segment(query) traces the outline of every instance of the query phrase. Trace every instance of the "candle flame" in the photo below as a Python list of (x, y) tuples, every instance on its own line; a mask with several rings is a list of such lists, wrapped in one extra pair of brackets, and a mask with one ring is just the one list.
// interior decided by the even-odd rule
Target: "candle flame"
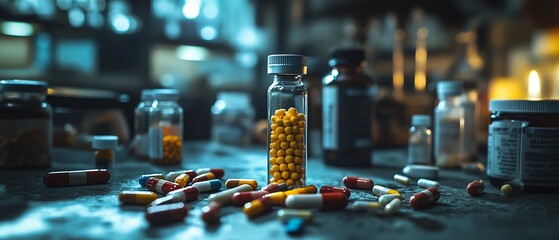
[(541, 96), (541, 89), (540, 78), (538, 74), (535, 70), (532, 70), (529, 75), (528, 92), (529, 99), (530, 98), (540, 98)]

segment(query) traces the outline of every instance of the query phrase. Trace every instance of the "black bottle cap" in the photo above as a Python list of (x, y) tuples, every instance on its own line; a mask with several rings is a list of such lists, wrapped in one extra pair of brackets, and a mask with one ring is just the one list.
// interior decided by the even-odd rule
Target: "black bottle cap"
[(329, 64), (332, 67), (338, 65), (361, 65), (365, 60), (365, 51), (361, 49), (357, 48), (338, 48), (340, 49), (336, 49), (330, 53), (330, 57)]

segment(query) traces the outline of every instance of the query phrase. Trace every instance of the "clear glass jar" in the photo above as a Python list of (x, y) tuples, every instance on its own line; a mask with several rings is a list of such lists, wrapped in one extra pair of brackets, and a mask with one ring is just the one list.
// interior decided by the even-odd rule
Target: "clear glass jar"
[(97, 168), (108, 169), (112, 169), (115, 163), (115, 155), (114, 151), (117, 147), (118, 143), (118, 137), (114, 135), (102, 135), (98, 136), (93, 136), (92, 141), (92, 147), (95, 151), (94, 156), (95, 154), (95, 164)]
[(0, 83), (0, 169), (18, 169), (41, 168), (50, 167), (51, 163), (52, 137), (52, 110), (49, 104), (45, 100), (47, 93), (47, 82), (24, 80), (2, 80)]
[(149, 155), (150, 159), (154, 164), (161, 165), (179, 165), (182, 160), (182, 144), (183, 122), (183, 109), (177, 102), (179, 95), (178, 91), (169, 89), (170, 90), (158, 90), (153, 93), (155, 100), (153, 104), (153, 109), (150, 114), (149, 143)]
[(462, 83), (455, 81), (442, 81), (437, 84), (437, 90), (439, 101), (434, 111), (435, 119), (434, 139), (435, 145), (434, 149), (435, 153), (436, 165), (440, 167), (452, 168), (456, 168), (461, 166), (463, 160), (464, 122), (464, 108), (461, 103), (462, 103), (461, 95), (462, 93)]
[(141, 93), (141, 100), (135, 109), (134, 120), (134, 128), (135, 132), (134, 139), (131, 144), (131, 149), (133, 155), (140, 159), (145, 160), (149, 159), (149, 117), (150, 113), (153, 109), (153, 105), (154, 101), (153, 93), (154, 89), (144, 89)]
[(431, 157), (432, 153), (432, 133), (429, 127), (431, 124), (431, 117), (427, 115), (412, 115), (412, 125), (409, 130), (408, 153), (408, 164), (412, 165), (417, 164), (428, 165), (432, 165)]
[(268, 122), (268, 179), (268, 183), (285, 183), (289, 186), (297, 186), (306, 185), (307, 153), (306, 149), (307, 143), (307, 124), (308, 102), (308, 91), (301, 79), (303, 75), (307, 73), (307, 59), (305, 56), (289, 54), (277, 54), (268, 56), (268, 74), (274, 74), (274, 81), (269, 88), (267, 94)]
[(323, 139), (322, 144), (325, 163), (329, 165), (340, 166), (370, 166), (372, 162), (373, 142), (373, 133), (372, 129), (373, 119), (374, 98), (377, 88), (372, 79), (364, 73), (365, 59), (365, 52), (361, 49), (338, 49), (331, 53), (329, 63), (333, 70), (323, 78), (322, 110), (323, 116)]
[(251, 132), (254, 122), (254, 110), (250, 103), (250, 97), (247, 93), (239, 92), (220, 92), (218, 95), (217, 100), (211, 109), (212, 115), (212, 140), (217, 143), (232, 145), (249, 145), (251, 138)]

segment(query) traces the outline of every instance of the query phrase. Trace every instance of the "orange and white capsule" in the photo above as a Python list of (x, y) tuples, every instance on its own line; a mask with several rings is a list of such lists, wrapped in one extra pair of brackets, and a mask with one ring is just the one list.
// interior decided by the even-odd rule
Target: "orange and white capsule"
[(257, 181), (252, 179), (228, 179), (225, 184), (226, 187), (229, 188), (233, 188), (244, 184), (248, 184), (253, 189), (257, 189), (258, 185)]
[(311, 194), (290, 195), (286, 198), (285, 203), (286, 207), (288, 208), (305, 209), (310, 208), (324, 210), (340, 210), (345, 208), (348, 203), (348, 199), (345, 194), (337, 192), (335, 193)]
[(181, 186), (173, 182), (167, 181), (163, 179), (152, 177), (153, 178), (149, 178), (146, 182), (146, 186), (149, 190), (162, 194), (166, 194), (172, 191), (182, 188)]
[(379, 196), (385, 195), (388, 194), (401, 194), (396, 190), (384, 187), (379, 185), (375, 185), (372, 190), (374, 195)]
[(411, 207), (415, 209), (421, 209), (426, 207), (432, 204), (437, 201), (440, 197), (440, 193), (438, 189), (433, 187), (432, 187), (417, 193), (411, 197), (409, 202)]
[(232, 204), (236, 206), (241, 207), (248, 202), (249, 202), (264, 196), (265, 195), (269, 193), (265, 191), (249, 191), (247, 192), (240, 192), (234, 193), (231, 200)]
[(119, 194), (118, 198), (121, 203), (126, 204), (148, 205), (149, 204), (158, 198), (157, 194), (147, 191), (124, 191)]
[(191, 178), (190, 177), (188, 174), (182, 173), (184, 174), (181, 174), (175, 178), (174, 182), (183, 187), (187, 186), (189, 183)]
[(193, 184), (198, 182), (207, 181), (214, 179), (216, 179), (216, 177), (213, 173), (209, 172), (207, 173), (201, 174), (195, 177), (192, 181)]
[(92, 169), (88, 170), (66, 171), (50, 172), (43, 177), (43, 182), (46, 186), (51, 187), (57, 187), (74, 186), (87, 185), (104, 184), (109, 182), (111, 176), (109, 172), (105, 169)]
[(199, 176), (200, 175), (211, 172), (212, 173), (214, 174), (216, 178), (222, 178), (224, 176), (225, 172), (223, 169), (219, 168), (199, 168), (201, 169), (197, 169), (196, 172)]
[(194, 178), (198, 175), (194, 170), (190, 170), (191, 169), (187, 170), (183, 170), (170, 172), (166, 175), (165, 180), (169, 181), (174, 182), (177, 177), (182, 174), (187, 174), (191, 180), (192, 179)]
[(347, 176), (343, 178), (343, 183), (346, 187), (351, 188), (358, 189), (362, 189), (369, 190), (373, 188), (374, 184), (374, 183), (372, 179), (354, 176)]

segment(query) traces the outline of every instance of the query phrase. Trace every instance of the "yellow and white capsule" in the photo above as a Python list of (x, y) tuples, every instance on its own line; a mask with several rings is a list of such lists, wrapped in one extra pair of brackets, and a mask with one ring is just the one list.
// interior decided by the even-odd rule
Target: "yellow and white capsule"
[(411, 181), (412, 180), (408, 177), (403, 175), (397, 174), (395, 174), (393, 178), (395, 179), (393, 180), (404, 185), (409, 185)]
[(311, 210), (307, 210), (287, 209), (282, 209), (277, 212), (277, 216), (280, 221), (285, 222), (292, 218), (297, 218), (301, 219), (306, 222), (310, 222), (313, 218), (313, 214)]
[(189, 183), (191, 179), (189, 175), (184, 173), (182, 174), (181, 174), (175, 178), (174, 182), (178, 184), (183, 187), (187, 186)]
[(248, 184), (253, 190), (256, 189), (257, 189), (258, 185), (257, 181), (252, 179), (228, 179), (225, 184), (226, 187), (229, 188), (233, 188), (244, 184)]
[(391, 202), (386, 205), (384, 209), (385, 213), (390, 214), (392, 214), (399, 210), (401, 206), (401, 200), (397, 198), (396, 198), (391, 201)]
[(387, 194), (379, 197), (379, 203), (383, 206), (384, 206), (391, 202), (392, 200), (397, 198), (398, 199), (403, 200), (403, 197), (399, 194)]
[(374, 195), (379, 196), (385, 195), (388, 194), (401, 194), (396, 190), (384, 187), (379, 185), (375, 185), (372, 190)]
[(147, 204), (149, 204), (158, 198), (158, 195), (152, 192), (148, 191), (124, 191), (119, 194), (119, 201), (124, 204), (149, 205)]
[(351, 209), (354, 211), (359, 212), (379, 212), (383, 210), (384, 209), (382, 205), (381, 204), (377, 202), (360, 201), (356, 201), (351, 205)]

